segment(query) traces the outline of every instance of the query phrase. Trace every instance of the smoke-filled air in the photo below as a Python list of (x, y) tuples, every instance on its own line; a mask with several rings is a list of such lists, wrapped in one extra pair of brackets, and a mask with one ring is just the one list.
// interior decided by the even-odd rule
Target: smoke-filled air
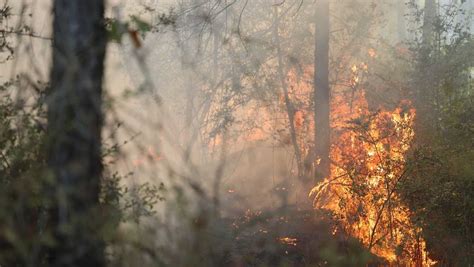
[(57, 267), (254, 266), (398, 266), (429, 267), (474, 266), (474, 0), (0, 0), (0, 267)]

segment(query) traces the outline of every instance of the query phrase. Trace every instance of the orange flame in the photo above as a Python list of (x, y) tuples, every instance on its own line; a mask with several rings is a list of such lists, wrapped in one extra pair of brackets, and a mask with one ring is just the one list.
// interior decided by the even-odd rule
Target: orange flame
[[(311, 190), (310, 197), (314, 198), (314, 207), (330, 210), (339, 225), (332, 233), (342, 231), (358, 239), (374, 254), (385, 259), (392, 264), (403, 266), (429, 266), (435, 263), (427, 255), (426, 244), (420, 235), (421, 229), (412, 223), (410, 210), (402, 202), (397, 192), (397, 187), (408, 171), (406, 164), (406, 154), (409, 150), (414, 136), (413, 124), (416, 113), (409, 101), (402, 101), (398, 108), (392, 110), (381, 109), (377, 112), (371, 112), (364, 92), (361, 88), (363, 75), (370, 70), (366, 62), (348, 66), (348, 77), (341, 87), (333, 86), (331, 98), (331, 175)], [(313, 67), (309, 65), (300, 72), (292, 70), (287, 75), (288, 93), (294, 109), (293, 120), (301, 155), (305, 158), (311, 151), (315, 129), (312, 105), (312, 87)], [(279, 95), (279, 106), (275, 109), (268, 109), (253, 103), (235, 112), (239, 118), (250, 118), (260, 126), (241, 139), (254, 141), (272, 138), (275, 131), (280, 135), (282, 144), (289, 144), (288, 131), (277, 131), (278, 128), (288, 128), (287, 116), (279, 116), (285, 113), (284, 96)], [(375, 49), (369, 49), (368, 53), (370, 57), (377, 57)], [(293, 242), (292, 240), (283, 238), (280, 242)], [(317, 165), (318, 158), (312, 165)], [(281, 113), (278, 117), (275, 110)]]
[[(406, 176), (405, 155), (410, 148), (411, 142), (414, 136), (413, 124), (416, 112), (411, 108), (409, 101), (404, 101), (396, 110), (380, 110), (375, 113), (370, 113), (364, 92), (360, 90), (352, 93), (353, 97), (349, 104), (348, 98), (342, 94), (333, 94), (331, 106), (331, 127), (333, 133), (331, 139), (331, 172), (329, 176), (310, 191), (310, 197), (314, 197), (314, 207), (323, 208), (331, 211), (337, 220), (339, 227), (349, 234), (357, 238), (373, 253), (389, 262), (410, 266), (431, 266), (434, 262), (427, 257), (426, 244), (420, 236), (421, 229), (413, 224), (410, 220), (410, 211), (400, 200), (396, 192), (397, 185)], [(353, 75), (357, 75), (358, 68), (355, 64), (351, 69)], [(359, 81), (353, 77), (350, 81)]]
[(282, 237), (278, 239), (281, 244), (292, 246), (297, 246), (298, 240), (297, 238), (287, 237)]
[[(364, 74), (368, 72), (369, 66), (364, 62), (349, 66), (349, 77), (343, 85), (344, 88), (333, 88), (331, 103), (331, 173), (327, 178), (310, 191), (310, 195), (314, 200), (314, 207), (330, 210), (336, 219), (340, 229), (358, 239), (373, 253), (391, 263), (410, 266), (429, 266), (435, 263), (427, 255), (425, 241), (420, 237), (421, 229), (410, 221), (411, 212), (401, 201), (396, 191), (398, 184), (406, 175), (406, 154), (410, 148), (414, 135), (413, 125), (416, 112), (409, 101), (401, 101), (399, 107), (392, 110), (381, 109), (374, 113), (370, 112), (364, 91), (359, 88)], [(314, 131), (314, 123), (311, 103), (313, 67), (309, 66), (301, 73), (290, 71), (287, 78), (289, 89), (289, 96), (295, 107), (294, 122), (301, 154), (305, 156), (309, 153)], [(376, 51), (371, 48), (368, 55), (375, 57)], [(318, 165), (316, 159), (313, 165)]]

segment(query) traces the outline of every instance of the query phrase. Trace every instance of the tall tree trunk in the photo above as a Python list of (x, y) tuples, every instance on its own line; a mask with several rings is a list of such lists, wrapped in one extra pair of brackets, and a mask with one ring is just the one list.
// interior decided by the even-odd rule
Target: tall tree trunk
[(402, 42), (406, 41), (407, 34), (405, 17), (406, 9), (406, 4), (405, 0), (399, 0), (397, 3), (397, 24), (398, 38), (398, 42)]
[(415, 106), (417, 110), (415, 129), (417, 133), (415, 137), (418, 144), (422, 145), (430, 142), (427, 137), (431, 136), (431, 132), (436, 130), (436, 110), (433, 103), (436, 85), (432, 70), (433, 68), (433, 58), (435, 50), (435, 29), (434, 25), (437, 14), (436, 0), (425, 0), (424, 15), (423, 19), (421, 48), (419, 56), (418, 68), (419, 72), (418, 78), (416, 78), (415, 90)]
[(51, 89), (48, 99), (48, 164), (55, 181), (51, 204), (51, 226), (56, 242), (49, 255), (49, 265), (54, 266), (104, 266), (104, 245), (99, 235), (101, 223), (97, 215), (99, 200), (100, 180), (103, 167), (101, 162), (102, 98), (102, 86), (106, 45), (106, 35), (104, 25), (104, 0), (54, 0), (54, 19), (53, 63), (51, 75)]
[(314, 78), (314, 108), (315, 134), (314, 138), (315, 146), (315, 151), (317, 163), (315, 170), (315, 183), (330, 174), (330, 161), (329, 157), (330, 149), (330, 99), (329, 76), (329, 29), (330, 25), (329, 18), (329, 0), (318, 0), (316, 3), (315, 51)]

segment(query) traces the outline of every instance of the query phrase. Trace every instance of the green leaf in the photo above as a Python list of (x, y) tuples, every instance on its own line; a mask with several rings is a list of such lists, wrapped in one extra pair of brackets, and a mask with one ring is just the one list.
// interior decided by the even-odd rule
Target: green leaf
[(131, 20), (135, 25), (138, 31), (142, 33), (143, 34), (147, 32), (151, 31), (152, 28), (150, 24), (139, 18), (135, 16), (131, 16)]

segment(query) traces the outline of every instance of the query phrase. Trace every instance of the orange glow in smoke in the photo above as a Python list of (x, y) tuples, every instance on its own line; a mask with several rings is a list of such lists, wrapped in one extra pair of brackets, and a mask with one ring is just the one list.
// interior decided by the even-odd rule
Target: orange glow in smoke
[[(404, 266), (429, 266), (435, 263), (427, 257), (425, 241), (420, 237), (421, 230), (410, 221), (410, 211), (401, 201), (396, 191), (397, 186), (406, 173), (406, 155), (411, 146), (414, 135), (413, 125), (416, 111), (407, 100), (401, 101), (398, 107), (392, 110), (381, 108), (376, 112), (371, 112), (363, 89), (359, 88), (364, 74), (368, 72), (368, 64), (362, 63), (350, 65), (346, 82), (332, 88), (331, 103), (331, 175), (311, 190), (310, 195), (314, 200), (314, 207), (330, 210), (337, 222), (338, 228), (334, 229), (334, 234), (340, 230), (360, 240), (371, 252), (393, 264), (400, 264)], [(313, 89), (312, 85), (313, 67), (309, 66), (301, 73), (290, 71), (287, 78), (290, 99), (295, 106), (294, 121), (299, 146), (303, 157), (311, 153), (311, 145), (313, 141), (314, 123), (311, 100)], [(376, 57), (375, 50), (369, 49), (369, 57)], [(317, 158), (313, 164), (317, 166)]]
[[(374, 254), (393, 264), (400, 266), (429, 266), (435, 264), (427, 255), (425, 241), (420, 237), (421, 229), (410, 221), (411, 212), (402, 202), (396, 190), (399, 183), (404, 178), (408, 170), (406, 164), (406, 155), (410, 148), (414, 135), (413, 125), (416, 113), (408, 100), (401, 101), (397, 108), (390, 109), (380, 108), (377, 112), (369, 111), (369, 104), (364, 91), (361, 87), (364, 74), (370, 70), (366, 62), (348, 65), (346, 78), (341, 84), (331, 87), (331, 147), (330, 156), (331, 160), (330, 175), (311, 190), (310, 197), (314, 199), (314, 207), (331, 211), (337, 224), (332, 233), (342, 232), (357, 238)], [(300, 71), (290, 70), (286, 79), (288, 94), (294, 112), (293, 119), (297, 142), (302, 158), (307, 158), (314, 145), (314, 115), (312, 103), (313, 89), (313, 66), (306, 66)], [(239, 119), (252, 121), (258, 127), (248, 127), (245, 136), (236, 138), (233, 143), (237, 146), (243, 142), (267, 140), (278, 137), (281, 145), (290, 145), (288, 114), (285, 108), (284, 94), (278, 96), (278, 107), (270, 108), (251, 103), (235, 112)], [(294, 246), (298, 240), (283, 236), (279, 241)], [(368, 56), (372, 58), (377, 56), (375, 49), (368, 49)], [(318, 158), (312, 165), (317, 166)]]

